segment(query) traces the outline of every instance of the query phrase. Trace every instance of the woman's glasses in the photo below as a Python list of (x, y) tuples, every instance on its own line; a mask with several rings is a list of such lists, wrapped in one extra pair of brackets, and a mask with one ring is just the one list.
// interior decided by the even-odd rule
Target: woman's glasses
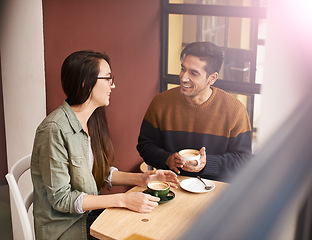
[(103, 79), (108, 80), (111, 86), (114, 84), (113, 80), (114, 82), (114, 77), (112, 76), (108, 77), (99, 77), (96, 79)]

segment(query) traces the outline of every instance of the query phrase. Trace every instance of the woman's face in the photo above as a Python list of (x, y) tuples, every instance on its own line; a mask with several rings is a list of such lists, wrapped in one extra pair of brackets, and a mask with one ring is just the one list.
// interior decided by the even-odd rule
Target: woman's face
[(109, 105), (110, 94), (113, 88), (114, 89), (116, 84), (112, 83), (111, 85), (109, 79), (98, 79), (102, 77), (107, 78), (108, 78), (112, 76), (111, 74), (111, 70), (109, 64), (103, 59), (101, 59), (99, 64), (100, 70), (99, 72), (97, 81), (92, 90), (91, 94), (90, 99), (92, 102), (96, 107), (107, 106)]

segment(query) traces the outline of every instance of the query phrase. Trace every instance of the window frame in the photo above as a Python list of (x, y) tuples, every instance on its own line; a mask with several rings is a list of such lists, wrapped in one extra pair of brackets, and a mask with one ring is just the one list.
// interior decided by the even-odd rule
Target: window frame
[[(266, 18), (266, 7), (260, 7), (260, 1), (256, 0), (252, 2), (253, 6), (249, 7), (241, 6), (213, 5), (173, 3), (169, 3), (169, 0), (162, 0), (161, 11), (161, 42), (160, 46), (161, 50), (160, 69), (160, 92), (167, 90), (168, 84), (179, 84), (179, 75), (168, 74), (168, 47), (169, 25), (169, 15), (172, 14), (203, 16), (232, 17), (249, 18), (256, 21), (254, 31), (251, 32), (251, 42), (255, 43), (251, 50), (247, 50), (256, 64), (257, 61), (257, 49), (259, 45), (264, 45), (266, 40), (258, 39), (258, 28), (259, 20)], [(246, 95), (248, 96), (247, 109), (252, 127), (254, 133), (258, 130), (253, 127), (254, 103), (254, 98), (255, 94), (260, 94), (261, 90), (261, 84), (255, 82), (256, 69), (255, 65), (251, 67), (251, 82), (237, 82), (224, 79), (216, 81), (214, 86), (229, 92)], [(227, 49), (227, 46), (223, 47)]]

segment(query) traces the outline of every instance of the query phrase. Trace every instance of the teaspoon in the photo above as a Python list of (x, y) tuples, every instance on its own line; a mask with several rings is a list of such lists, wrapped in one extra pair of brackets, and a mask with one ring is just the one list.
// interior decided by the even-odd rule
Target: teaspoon
[(198, 179), (205, 185), (205, 189), (208, 190), (209, 190), (213, 187), (211, 186), (207, 186), (205, 182), (199, 177), (201, 176), (197, 176)]

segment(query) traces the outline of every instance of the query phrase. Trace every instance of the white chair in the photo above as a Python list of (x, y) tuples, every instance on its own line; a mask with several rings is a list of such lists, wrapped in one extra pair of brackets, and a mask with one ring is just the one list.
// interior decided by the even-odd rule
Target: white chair
[[(28, 216), (28, 212), (29, 208), (33, 201), (33, 189), (28, 193), (24, 199), (21, 194), (20, 189), (18, 185), (19, 178), (30, 168), (31, 156), (32, 155), (28, 155), (17, 161), (13, 166), (9, 172), (5, 176), (7, 180), (11, 194), (12, 199), (15, 204), (17, 208), (18, 217), (20, 222), (23, 235), (25, 240), (30, 240), (34, 239), (32, 227), (30, 220)], [(14, 224), (12, 220), (12, 225)]]

